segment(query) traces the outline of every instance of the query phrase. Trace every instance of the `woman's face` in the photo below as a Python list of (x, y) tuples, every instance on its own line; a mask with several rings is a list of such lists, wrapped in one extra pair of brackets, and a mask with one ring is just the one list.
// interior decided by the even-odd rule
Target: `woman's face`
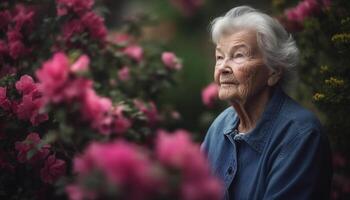
[(215, 81), (219, 86), (219, 98), (223, 100), (239, 102), (245, 102), (256, 95), (268, 86), (268, 80), (271, 70), (264, 64), (262, 55), (257, 44), (256, 31), (252, 30), (241, 30), (221, 37), (216, 46), (216, 60), (214, 76)]

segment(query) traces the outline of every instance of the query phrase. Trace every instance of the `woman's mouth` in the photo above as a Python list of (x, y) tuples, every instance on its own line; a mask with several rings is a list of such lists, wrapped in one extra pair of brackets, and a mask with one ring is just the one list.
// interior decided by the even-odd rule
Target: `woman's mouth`
[(223, 81), (225, 82), (220, 82), (220, 86), (233, 85), (237, 85), (237, 83), (236, 82), (228, 81)]

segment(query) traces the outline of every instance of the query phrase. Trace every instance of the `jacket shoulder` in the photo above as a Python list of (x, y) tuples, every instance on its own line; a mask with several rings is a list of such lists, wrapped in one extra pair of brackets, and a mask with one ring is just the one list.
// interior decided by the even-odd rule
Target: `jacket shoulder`
[(287, 97), (282, 108), (281, 113), (282, 118), (288, 122), (292, 123), (294, 128), (298, 130), (305, 130), (312, 129), (320, 131), (322, 126), (318, 118), (314, 113), (309, 110), (305, 108), (295, 101), (289, 97)]

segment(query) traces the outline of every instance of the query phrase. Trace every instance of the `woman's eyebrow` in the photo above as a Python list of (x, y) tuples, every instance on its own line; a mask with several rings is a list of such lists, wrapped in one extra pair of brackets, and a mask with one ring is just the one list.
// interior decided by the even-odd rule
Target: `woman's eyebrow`
[(223, 53), (220, 47), (216, 47), (216, 51), (220, 52), (222, 55)]
[(231, 53), (240, 48), (245, 48), (249, 50), (250, 50), (249, 46), (245, 44), (238, 44), (236, 45), (235, 45), (231, 47), (229, 52)]
[[(231, 47), (229, 52), (232, 53), (232, 51), (233, 51), (239, 48), (243, 47), (247, 49), (250, 49), (249, 46), (243, 43), (244, 44), (240, 44), (234, 45)], [(216, 49), (215, 50), (221, 53), (223, 53), (223, 52), (220, 47), (216, 47)]]

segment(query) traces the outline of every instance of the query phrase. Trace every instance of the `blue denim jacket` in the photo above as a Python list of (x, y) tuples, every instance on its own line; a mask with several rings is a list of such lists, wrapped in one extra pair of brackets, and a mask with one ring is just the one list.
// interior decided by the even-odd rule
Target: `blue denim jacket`
[(234, 109), (231, 106), (221, 113), (215, 120), (209, 129), (205, 138), (201, 146), (201, 150), (206, 154), (214, 173), (223, 181), (225, 188), (225, 195), (224, 199), (246, 200), (271, 200), (275, 199), (284, 200), (294, 199), (296, 200), (329, 199), (331, 178), (332, 174), (330, 146), (327, 138), (321, 131), (321, 124), (313, 114), (302, 107), (289, 97), (279, 88), (277, 88), (269, 101), (261, 118), (254, 129), (250, 132), (243, 135), (239, 134), (234, 130), (238, 123), (239, 119)]

